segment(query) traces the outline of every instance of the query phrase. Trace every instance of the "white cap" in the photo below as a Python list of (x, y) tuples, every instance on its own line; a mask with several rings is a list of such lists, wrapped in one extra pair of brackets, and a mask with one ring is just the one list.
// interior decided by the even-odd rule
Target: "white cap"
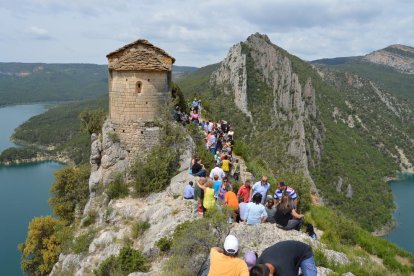
[(239, 247), (239, 243), (237, 238), (233, 235), (229, 235), (225, 238), (224, 245), (224, 249), (227, 253), (234, 254), (238, 252)]

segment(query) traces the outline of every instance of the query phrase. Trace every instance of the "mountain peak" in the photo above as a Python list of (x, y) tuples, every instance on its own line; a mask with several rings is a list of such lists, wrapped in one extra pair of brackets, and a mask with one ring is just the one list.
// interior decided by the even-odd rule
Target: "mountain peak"
[(266, 34), (261, 34), (258, 32), (255, 33), (251, 35), (247, 38), (247, 41), (258, 40), (256, 39), (263, 40), (268, 43), (272, 43), (271, 42), (269, 38)]
[(409, 46), (399, 44), (395, 44), (387, 47), (383, 49), (375, 51), (363, 57), (363, 59), (367, 61), (381, 65), (383, 65), (394, 68), (396, 70), (406, 74), (414, 74), (414, 48)]
[(381, 50), (386, 51), (391, 50), (391, 51), (395, 49), (410, 53), (414, 53), (414, 48), (412, 47), (400, 44), (395, 44), (391, 45)]

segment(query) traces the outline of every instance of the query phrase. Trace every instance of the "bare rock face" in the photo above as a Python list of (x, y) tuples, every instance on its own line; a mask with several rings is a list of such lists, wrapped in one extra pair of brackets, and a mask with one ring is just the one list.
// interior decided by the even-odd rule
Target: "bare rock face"
[(372, 52), (364, 57), (364, 60), (377, 64), (384, 65), (391, 67), (403, 73), (410, 74), (414, 74), (414, 48), (402, 45), (392, 45), (384, 49)]
[(211, 83), (221, 85), (223, 85), (225, 94), (230, 94), (230, 93), (234, 94), (234, 101), (236, 106), (245, 114), (250, 118), (250, 121), (252, 121), (252, 117), (251, 113), (248, 109), (247, 104), (247, 83), (246, 60), (246, 55), (242, 53), (242, 49), (241, 44), (235, 44), (230, 50), (227, 56), (223, 62), (218, 70), (213, 73), (211, 79)]
[[(233, 46), (217, 71), (212, 74), (210, 83), (222, 88), (225, 94), (233, 93), (235, 104), (244, 114), (249, 116), (253, 124), (258, 123), (248, 110), (249, 104), (247, 95), (249, 91), (247, 85), (248, 72), (246, 66), (246, 54), (241, 52), (244, 46), (248, 50), (256, 70), (263, 76), (263, 80), (272, 91), (272, 109), (268, 111), (271, 115), (272, 121), (271, 128), (276, 128), (285, 122), (284, 131), (289, 135), (289, 142), (285, 146), (287, 153), (296, 160), (293, 170), (301, 170), (313, 185), (308, 166), (316, 166), (320, 161), (322, 149), (322, 130), (318, 121), (318, 110), (315, 102), (316, 92), (312, 84), (312, 80), (308, 79), (305, 83), (300, 83), (298, 76), (294, 71), (290, 60), (278, 47), (272, 44), (267, 36), (256, 33), (252, 35), (245, 41)], [(311, 130), (306, 133), (305, 128)]]

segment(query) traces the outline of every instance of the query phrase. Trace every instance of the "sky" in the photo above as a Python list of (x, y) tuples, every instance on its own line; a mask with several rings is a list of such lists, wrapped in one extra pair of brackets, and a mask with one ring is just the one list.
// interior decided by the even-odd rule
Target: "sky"
[(107, 64), (106, 55), (128, 43), (143, 38), (160, 47), (176, 58), (176, 65), (199, 67), (222, 61), (231, 46), (246, 39), (249, 35), (257, 32), (268, 35), (272, 42), (304, 60), (361, 55), (395, 44), (414, 46), (414, 0), (284, 0), (246, 0), (242, 1), (230, 0), (104, 0), (0, 0), (0, 62), (88, 63)]

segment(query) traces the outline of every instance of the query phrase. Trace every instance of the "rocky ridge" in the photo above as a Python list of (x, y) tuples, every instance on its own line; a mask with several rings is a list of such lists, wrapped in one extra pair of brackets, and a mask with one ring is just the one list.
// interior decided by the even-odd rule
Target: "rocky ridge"
[[(318, 123), (318, 112), (315, 102), (315, 96), (316, 92), (312, 84), (312, 80), (308, 79), (305, 83), (300, 83), (298, 76), (293, 70), (292, 63), (281, 50), (272, 44), (267, 36), (257, 33), (252, 35), (244, 42), (240, 42), (232, 47), (218, 69), (211, 75), (210, 84), (218, 87), (227, 95), (231, 93), (234, 95), (234, 103), (244, 114), (248, 115), (253, 125), (259, 123), (249, 110), (249, 98), (255, 96), (248, 96), (254, 92), (248, 89), (248, 72), (246, 62), (247, 56), (251, 57), (255, 68), (271, 91), (272, 107), (269, 111), (271, 118), (271, 129), (281, 127), (282, 122), (290, 122), (282, 127), (289, 139), (286, 145), (288, 154), (295, 159), (295, 169), (303, 171), (306, 177), (313, 183), (309, 170), (309, 166), (316, 166), (320, 160), (322, 149), (322, 141), (323, 130)], [(306, 127), (311, 131), (305, 131)]]
[(414, 48), (405, 45), (395, 44), (397, 45), (392, 45), (388, 47), (371, 53), (363, 57), (362, 59), (376, 64), (388, 66), (393, 68), (403, 73), (410, 74), (414, 74)]
[[(152, 260), (151, 270), (147, 273), (137, 272), (130, 275), (163, 275), (162, 266), (169, 256), (161, 255), (155, 243), (160, 239), (166, 236), (170, 236), (178, 225), (188, 220), (199, 219), (198, 214), (195, 218), (192, 212), (193, 201), (183, 200), (182, 193), (184, 186), (190, 181), (198, 182), (198, 178), (188, 174), (188, 161), (194, 148), (191, 143), (183, 154), (179, 173), (171, 179), (170, 184), (165, 191), (158, 193), (153, 193), (144, 198), (127, 198), (108, 201), (104, 194), (91, 194), (91, 199), (84, 211), (85, 215), (92, 210), (97, 210), (97, 221), (90, 226), (77, 229), (76, 237), (89, 232), (95, 233), (93, 239), (89, 246), (87, 252), (78, 254), (71, 253), (67, 254), (61, 254), (50, 275), (60, 275), (66, 273), (73, 275), (92, 275), (99, 265), (110, 256), (119, 254), (120, 250), (128, 243), (134, 248), (142, 250), (143, 254)], [(313, 240), (306, 234), (296, 231), (286, 231), (279, 229), (273, 224), (264, 224), (252, 226), (243, 224), (233, 224), (230, 232), (239, 238), (242, 253), (252, 249), (260, 254), (263, 249), (275, 242), (292, 239), (307, 243), (316, 248), (320, 248), (328, 259), (341, 264), (345, 264), (349, 262), (345, 254), (325, 248), (323, 243)], [(104, 166), (102, 162), (97, 170), (95, 163), (98, 153), (102, 156), (108, 155), (107, 160), (119, 160), (109, 164), (118, 169), (123, 167), (124, 163), (116, 144), (106, 140), (106, 131), (111, 129), (107, 123), (104, 129), (103, 142), (95, 135), (93, 135), (91, 162), (95, 169), (90, 178), (95, 178), (94, 173), (103, 176), (103, 172), (96, 173)], [(140, 221), (147, 221), (151, 227), (137, 238), (133, 238), (133, 223)], [(318, 275), (328, 275), (332, 270), (318, 266)], [(248, 176), (249, 174), (243, 165), (241, 174)], [(201, 266), (202, 258), (196, 260), (195, 266)], [(320, 237), (321, 232), (315, 229)]]

